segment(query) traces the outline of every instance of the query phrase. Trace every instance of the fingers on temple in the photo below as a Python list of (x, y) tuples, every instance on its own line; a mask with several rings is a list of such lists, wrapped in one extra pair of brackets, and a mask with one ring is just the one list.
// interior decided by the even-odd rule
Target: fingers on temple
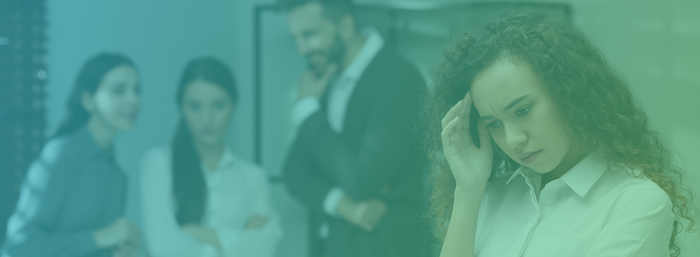
[(459, 114), (462, 104), (463, 101), (460, 101), (452, 107), (450, 109), (446, 114), (442, 120), (441, 122), (443, 130), (444, 130), (447, 125), (458, 116), (459, 116)]
[(455, 128), (458, 123), (460, 119), (460, 117), (459, 116), (455, 116), (451, 121), (444, 126), (443, 130), (441, 135), (443, 139), (443, 143), (446, 143), (445, 139), (446, 140), (450, 140), (450, 138), (452, 134), (455, 130)]
[(460, 109), (460, 114), (459, 114), (461, 121), (457, 129), (460, 130), (467, 130), (469, 129), (470, 121), (470, 114), (472, 103), (471, 93), (469, 92), (468, 91), (464, 98), (461, 102), (463, 103)]

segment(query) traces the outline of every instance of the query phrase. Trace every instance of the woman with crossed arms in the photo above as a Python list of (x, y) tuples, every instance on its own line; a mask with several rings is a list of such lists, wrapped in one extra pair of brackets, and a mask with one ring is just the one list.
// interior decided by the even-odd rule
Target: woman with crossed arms
[(237, 101), (237, 91), (232, 74), (224, 64), (214, 58), (200, 58), (189, 63), (182, 75), (177, 92), (177, 102), (182, 119), (171, 145), (154, 149), (148, 152), (143, 159), (141, 178), (142, 205), (145, 239), (152, 257), (205, 257), (209, 256), (232, 257), (271, 257), (281, 236), (280, 220), (270, 204), (268, 177), (261, 168), (234, 155), (225, 143), (225, 137)]

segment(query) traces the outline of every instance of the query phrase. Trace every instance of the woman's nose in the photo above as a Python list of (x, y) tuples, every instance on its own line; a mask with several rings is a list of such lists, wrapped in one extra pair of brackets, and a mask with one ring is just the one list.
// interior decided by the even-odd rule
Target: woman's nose
[(508, 147), (514, 149), (521, 145), (523, 143), (527, 142), (527, 136), (524, 132), (523, 130), (516, 126), (506, 126), (504, 123), (505, 129), (506, 143)]

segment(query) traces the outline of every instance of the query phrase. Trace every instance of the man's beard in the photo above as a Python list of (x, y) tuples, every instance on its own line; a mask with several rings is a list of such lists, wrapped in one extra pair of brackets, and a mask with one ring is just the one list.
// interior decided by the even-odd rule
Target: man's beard
[[(339, 34), (336, 34), (334, 42), (328, 50), (314, 51), (309, 52), (306, 56), (307, 62), (309, 66), (309, 69), (313, 71), (316, 77), (320, 77), (331, 64), (335, 64), (338, 69), (339, 69), (344, 57), (344, 53), (346, 52), (346, 46), (342, 40)], [(314, 56), (323, 56), (326, 61), (322, 64), (315, 64), (310, 60)]]

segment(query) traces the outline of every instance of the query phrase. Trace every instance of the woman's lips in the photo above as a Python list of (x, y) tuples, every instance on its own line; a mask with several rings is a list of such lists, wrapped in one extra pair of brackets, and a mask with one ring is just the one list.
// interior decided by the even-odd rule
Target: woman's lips
[(527, 165), (533, 162), (538, 156), (542, 150), (540, 150), (533, 152), (529, 152), (524, 154), (519, 157), (524, 165)]

